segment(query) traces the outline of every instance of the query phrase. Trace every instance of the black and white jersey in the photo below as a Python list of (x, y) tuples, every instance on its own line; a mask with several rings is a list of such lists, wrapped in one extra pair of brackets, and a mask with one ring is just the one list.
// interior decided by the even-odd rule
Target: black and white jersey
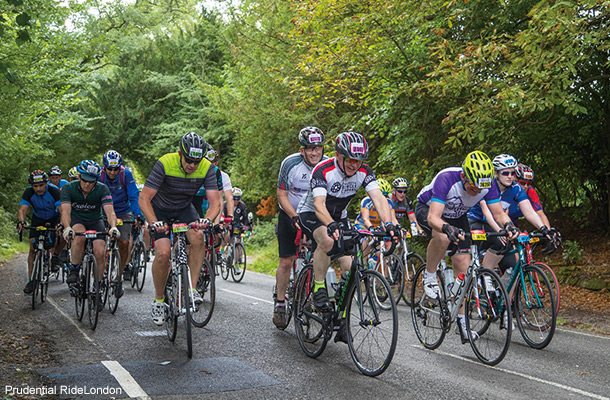
[[(310, 182), (311, 174), (314, 167), (307, 164), (300, 153), (294, 153), (283, 160), (281, 165), (279, 174), (277, 188), (283, 190), (288, 191), (288, 198), (294, 210), (296, 210), (301, 199), (308, 191)], [(323, 161), (329, 158), (324, 155), (322, 161)], [(280, 209), (282, 209), (281, 204), (280, 205)]]

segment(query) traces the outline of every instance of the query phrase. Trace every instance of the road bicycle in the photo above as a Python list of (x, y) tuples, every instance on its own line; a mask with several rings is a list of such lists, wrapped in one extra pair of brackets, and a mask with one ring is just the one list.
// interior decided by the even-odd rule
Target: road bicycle
[(418, 270), (425, 262), (422, 256), (421, 256), (414, 251), (409, 251), (408, 241), (412, 236), (409, 230), (401, 228), (401, 233), (398, 245), (394, 253), (399, 256), (404, 267), (404, 285), (401, 297), (407, 306), (411, 306), (411, 290), (414, 277)]
[[(373, 268), (381, 274), (385, 278), (392, 288), (392, 293), (397, 304), (402, 296), (405, 284), (405, 267), (401, 259), (400, 255), (393, 253), (380, 257), (379, 256), (385, 249), (390, 238), (386, 237), (384, 238), (376, 238), (372, 241), (371, 246), (372, 250), (369, 256), (369, 268)], [(373, 264), (370, 264), (373, 254), (375, 254), (376, 260)]]
[[(351, 356), (358, 369), (364, 374), (370, 376), (378, 376), (389, 367), (395, 352), (398, 333), (398, 319), (396, 306), (390, 285), (380, 273), (363, 264), (361, 239), (373, 237), (383, 237), (388, 234), (345, 229), (341, 226), (339, 239), (329, 254), (334, 259), (344, 255), (354, 256), (350, 270), (343, 274), (335, 293), (335, 303), (331, 312), (324, 312), (316, 308), (313, 298), (314, 290), (314, 273), (312, 264), (305, 265), (297, 280), (294, 304), (294, 323), (298, 341), (301, 348), (307, 356), (315, 358), (322, 354), (334, 331), (340, 331), (334, 340), (347, 342)], [(396, 245), (392, 241), (392, 247), (385, 253), (390, 255)]]
[(48, 292), (48, 286), (50, 277), (51, 263), (51, 250), (54, 245), (51, 234), (56, 231), (56, 229), (44, 226), (30, 227), (25, 226), (19, 233), (19, 240), (22, 241), (22, 237), (23, 229), (37, 232), (39, 234), (34, 239), (32, 245), (34, 249), (34, 258), (32, 274), (29, 278), (33, 286), (31, 302), (32, 310), (36, 309), (38, 296), (40, 293), (40, 304), (44, 303)]
[[(102, 297), (104, 306), (108, 303), (109, 310), (113, 315), (118, 308), (119, 298), (117, 295), (122, 277), (120, 271), (121, 260), (118, 248), (118, 238), (113, 236), (108, 238), (106, 242), (105, 254), (106, 254), (103, 280), (99, 283), (102, 291)], [(123, 221), (121, 219), (117, 219), (117, 226), (123, 225)]]
[(512, 318), (506, 289), (497, 273), (489, 269), (481, 268), (477, 242), (484, 241), (489, 237), (508, 236), (505, 231), (488, 233), (474, 229), (471, 233), (465, 233), (465, 237), (471, 237), (472, 243), (470, 248), (471, 262), (462, 281), (456, 280), (450, 290), (446, 285), (443, 272), (437, 268), (436, 273), (439, 284), (439, 296), (435, 298), (428, 297), (425, 292), (423, 282), (423, 275), (426, 268), (425, 264), (420, 268), (414, 277), (411, 294), (411, 316), (416, 335), (421, 343), (428, 349), (436, 349), (441, 345), (452, 324), (457, 318), (461, 304), (465, 306), (466, 333), (458, 326), (462, 344), (469, 342), (474, 353), (481, 362), (488, 365), (495, 365), (502, 361), (508, 351), (512, 330)]
[(209, 225), (204, 232), (206, 247), (206, 253), (198, 280), (196, 285), (196, 289), (199, 293), (203, 301), (194, 308), (192, 315), (193, 324), (197, 327), (203, 327), (209, 322), (214, 311), (216, 290), (215, 289), (215, 268), (212, 266), (216, 265), (215, 237), (213, 225)]
[(132, 228), (132, 236), (134, 237), (130, 259), (130, 260), (126, 267), (130, 269), (131, 276), (130, 279), (131, 287), (137, 289), (140, 293), (144, 286), (146, 275), (148, 256), (144, 242), (142, 238), (143, 229), (141, 225), (136, 223)]
[(234, 225), (230, 228), (231, 234), (230, 239), (221, 256), (221, 275), (224, 280), (227, 280), (230, 273), (234, 282), (240, 282), (242, 281), (246, 271), (246, 252), (241, 240), (244, 229), (241, 225)]

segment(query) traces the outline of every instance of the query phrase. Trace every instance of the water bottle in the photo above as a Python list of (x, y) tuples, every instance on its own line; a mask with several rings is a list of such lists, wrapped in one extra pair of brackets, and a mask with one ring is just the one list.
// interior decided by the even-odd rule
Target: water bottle
[(350, 273), (349, 271), (346, 271), (342, 273), (342, 274), (338, 284), (337, 285), (336, 295), (339, 296), (340, 296), (343, 290), (345, 284), (347, 280)]
[(329, 299), (333, 299), (335, 294), (335, 291), (337, 287), (337, 280), (335, 271), (333, 267), (329, 267), (326, 276), (326, 282), (328, 295)]
[(444, 270), (444, 274), (445, 282), (447, 290), (449, 293), (454, 285), (454, 273), (453, 269), (444, 263), (442, 264), (445, 264)]
[(368, 262), (368, 268), (370, 269), (374, 269), (377, 262), (378, 257), (376, 256), (372, 256), (374, 257), (369, 257)]
[(462, 273), (460, 273), (454, 283), (451, 292), (452, 296), (457, 297), (460, 291), (461, 287), (462, 284), (465, 278), (465, 275)]
[(504, 273), (501, 278), (501, 282), (506, 286), (511, 276), (513, 271), (513, 267), (509, 267)]
[[(296, 260), (296, 275), (297, 277), (304, 266), (305, 261), (303, 258), (299, 257), (297, 257)], [(295, 276), (294, 278), (296, 278)]]

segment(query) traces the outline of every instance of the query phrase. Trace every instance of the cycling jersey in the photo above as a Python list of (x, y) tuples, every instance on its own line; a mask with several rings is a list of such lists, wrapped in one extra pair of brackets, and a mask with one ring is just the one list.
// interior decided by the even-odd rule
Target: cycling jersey
[(359, 188), (363, 187), (368, 192), (375, 189), (379, 189), (374, 173), (368, 165), (362, 164), (358, 171), (351, 177), (346, 176), (341, 170), (337, 164), (335, 156), (317, 164), (313, 170), (309, 188), (307, 193), (301, 200), (297, 209), (297, 213), (311, 212), (315, 212), (314, 197), (326, 196), (326, 207), (331, 217), (335, 220), (347, 217), (347, 208), (351, 199), (354, 197)]
[(68, 181), (64, 179), (60, 179), (59, 186), (60, 189), (65, 185), (69, 183)]
[[(300, 153), (294, 153), (283, 160), (280, 167), (277, 188), (283, 190), (288, 191), (288, 198), (294, 210), (296, 210), (301, 199), (308, 191), (310, 183), (311, 174), (314, 167), (307, 164)], [(322, 161), (323, 161), (329, 158), (324, 155)], [(281, 204), (278, 206), (283, 210)]]
[(425, 186), (418, 195), (418, 201), (425, 204), (429, 207), (432, 201), (438, 202), (445, 205), (442, 216), (449, 219), (457, 219), (464, 215), (483, 198), (489, 204), (495, 203), (500, 201), (498, 187), (495, 185), (488, 189), (484, 189), (476, 195), (472, 196), (467, 193), (461, 177), (462, 168), (458, 167), (451, 167), (443, 170), (438, 173), (429, 185)]
[[(199, 189), (193, 200), (193, 203), (202, 218), (209, 207), (209, 203), (207, 197), (207, 192), (204, 184)], [(216, 178), (218, 189), (219, 191), (223, 187), (223, 183), (222, 174), (218, 167), (214, 166), (214, 170)]]
[(126, 191), (119, 178), (120, 172), (119, 173), (114, 180), (111, 180), (107, 174), (102, 174), (100, 181), (108, 186), (111, 194), (115, 213), (117, 215), (121, 215), (129, 213), (131, 211), (136, 216), (142, 216), (142, 214), (138, 204), (139, 196), (139, 192), (136, 186), (134, 177), (131, 171), (121, 166), (124, 170), (124, 182), (127, 189)]
[(206, 190), (218, 190), (218, 186), (215, 173), (210, 162), (206, 158), (202, 159), (197, 168), (192, 174), (187, 174), (182, 167), (179, 153), (170, 153), (161, 157), (156, 163), (146, 181), (145, 186), (157, 191), (151, 202), (151, 204), (159, 209), (166, 210), (174, 210), (183, 209), (189, 206), (200, 187), (204, 185)]
[(46, 192), (41, 196), (37, 195), (31, 186), (26, 189), (23, 194), (21, 200), (20, 205), (24, 205), (31, 206), (33, 211), (33, 215), (42, 220), (49, 220), (58, 216), (59, 212), (58, 208), (60, 204), (60, 190), (55, 186), (51, 184), (48, 184)]
[[(365, 208), (369, 210), (369, 220), (372, 226), (379, 227), (381, 223), (381, 219), (371, 198), (367, 195), (361, 202), (360, 206), (361, 210), (356, 219), (355, 223), (363, 226), (367, 228), (364, 221), (362, 217), (362, 210)], [(392, 202), (386, 198), (388, 202), (391, 211), (393, 208)]]
[[(533, 187), (529, 186), (526, 192), (527, 196), (529, 199), (532, 206), (535, 211), (540, 211), (543, 209), (536, 191)], [(509, 211), (508, 213), (510, 218), (514, 221), (519, 218), (523, 217), (523, 214), (518, 204), (514, 204), (509, 207)]]
[[(529, 199), (526, 193), (519, 184), (514, 183), (503, 191), (500, 196), (500, 200), (503, 210), (506, 210), (515, 205), (518, 207), (518, 205), (521, 201)], [(480, 203), (478, 203), (472, 207), (468, 213), (468, 218), (477, 221), (486, 221), (486, 219), (483, 215), (482, 209)], [(499, 183), (494, 178), (494, 184), (500, 192)]]
[(218, 186), (222, 188), (222, 192), (228, 191), (232, 191), (232, 186), (231, 181), (229, 175), (224, 172), (225, 171), (220, 171), (221, 175), (221, 185)]
[[(235, 205), (234, 212), (234, 216), (233, 220), (234, 224), (249, 225), (248, 216), (248, 209), (245, 203), (241, 200)], [(225, 200), (223, 208), (223, 215), (227, 216), (227, 203)]]
[(60, 196), (61, 204), (71, 204), (71, 216), (75, 216), (84, 221), (92, 221), (102, 219), (103, 215), (103, 205), (109, 204), (112, 205), (112, 199), (109, 188), (103, 183), (97, 182), (89, 193), (85, 197), (81, 189), (79, 179), (69, 183), (62, 188)]
[(411, 200), (406, 196), (402, 202), (398, 202), (393, 193), (391, 198), (390, 203), (395, 212), (395, 217), (399, 222), (405, 215), (414, 214), (414, 212)]

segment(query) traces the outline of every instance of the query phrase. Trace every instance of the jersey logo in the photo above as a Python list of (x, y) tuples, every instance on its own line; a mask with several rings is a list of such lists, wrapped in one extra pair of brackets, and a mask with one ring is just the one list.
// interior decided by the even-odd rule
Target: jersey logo
[(330, 191), (333, 193), (338, 193), (341, 189), (342, 185), (340, 183), (336, 182), (331, 186)]
[(308, 179), (308, 175), (309, 174), (305, 173), (303, 174), (301, 179), (303, 180), (307, 180)]

